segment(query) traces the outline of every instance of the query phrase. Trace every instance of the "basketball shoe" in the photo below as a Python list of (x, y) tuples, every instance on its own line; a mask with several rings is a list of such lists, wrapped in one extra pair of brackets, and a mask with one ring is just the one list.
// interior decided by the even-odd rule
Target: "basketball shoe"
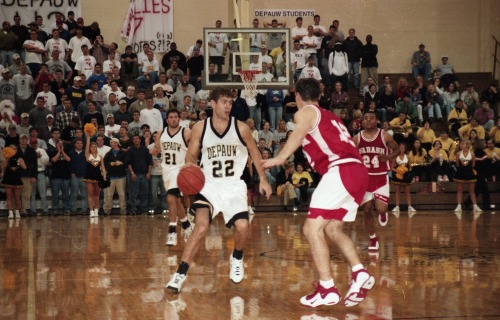
[(185, 281), (187, 277), (187, 275), (178, 273), (175, 273), (172, 277), (171, 279), (166, 286), (166, 288), (172, 290), (172, 291), (177, 293), (181, 291), (182, 286)]
[(388, 212), (386, 212), (384, 213), (379, 215), (378, 218), (379, 224), (383, 227), (385, 227), (387, 225), (389, 216), (388, 217)]
[(361, 302), (366, 298), (367, 292), (369, 290), (374, 286), (375, 280), (373, 276), (365, 269), (360, 270), (352, 273), (352, 277), (351, 284), (350, 288), (344, 299), (345, 301), (344, 303), (346, 307), (351, 307), (355, 306)]
[(233, 257), (232, 253), (229, 262), (230, 268), (230, 272), (229, 276), (231, 280), (235, 283), (239, 283), (243, 280), (244, 274), (244, 272), (243, 259), (239, 260)]
[(194, 229), (194, 225), (195, 226), (193, 222), (191, 222), (189, 227), (185, 229), (183, 229), (183, 237), (185, 242), (187, 242), (188, 239), (192, 233)]
[(166, 245), (169, 246), (173, 246), (177, 245), (177, 233), (173, 232), (168, 234)]
[(334, 285), (332, 288), (325, 289), (327, 288), (322, 287), (320, 283), (315, 281), (313, 285), (315, 289), (314, 292), (308, 295), (304, 296), (300, 299), (300, 303), (306, 306), (311, 307), (317, 307), (323, 305), (335, 305), (342, 299), (338, 290)]
[(371, 251), (377, 251), (379, 250), (379, 246), (378, 237), (373, 237), (375, 238), (370, 238), (370, 240), (368, 250)]

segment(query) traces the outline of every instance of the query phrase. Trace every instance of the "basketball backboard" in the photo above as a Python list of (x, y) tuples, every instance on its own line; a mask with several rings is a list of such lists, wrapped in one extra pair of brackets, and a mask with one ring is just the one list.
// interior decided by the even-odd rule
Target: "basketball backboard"
[(204, 28), (204, 36), (203, 43), (205, 55), (204, 60), (204, 71), (202, 75), (202, 87), (208, 89), (220, 86), (239, 89), (243, 89), (243, 84), (238, 71), (247, 70), (258, 70), (263, 72), (258, 75), (259, 88), (283, 89), (288, 88), (293, 84), (293, 76), (287, 53), (291, 51), (290, 38), (290, 30), (286, 28)]

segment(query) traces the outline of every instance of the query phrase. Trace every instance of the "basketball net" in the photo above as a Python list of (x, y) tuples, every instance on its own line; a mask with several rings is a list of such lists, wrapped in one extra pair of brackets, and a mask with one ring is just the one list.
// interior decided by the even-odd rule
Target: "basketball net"
[(257, 80), (256, 75), (261, 73), (261, 71), (259, 70), (243, 70), (239, 71), (240, 76), (244, 85), (245, 93), (250, 96), (254, 96), (254, 98), (257, 94)]

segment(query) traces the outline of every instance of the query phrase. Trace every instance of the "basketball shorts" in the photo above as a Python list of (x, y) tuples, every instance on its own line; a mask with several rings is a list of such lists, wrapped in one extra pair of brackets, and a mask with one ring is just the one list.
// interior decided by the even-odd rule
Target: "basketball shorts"
[(390, 190), (389, 180), (388, 175), (369, 175), (369, 179), (368, 188), (363, 198), (362, 203), (373, 200), (378, 200), (388, 204), (389, 200)]
[(210, 221), (220, 213), (222, 213), (227, 227), (230, 228), (238, 218), (248, 218), (247, 191), (247, 187), (243, 180), (232, 180), (228, 181), (223, 179), (207, 179), (203, 188), (200, 193), (201, 197), (197, 196), (195, 201), (192, 206), (194, 208), (202, 206), (208, 207), (210, 211), (211, 217)]
[(358, 163), (347, 163), (341, 165), (332, 167), (322, 178), (314, 192), (311, 199), (310, 206), (307, 218), (314, 219), (320, 217), (327, 220), (334, 220), (350, 222), (355, 220), (358, 208), (368, 187), (368, 175), (366, 167), (362, 164)]
[(176, 169), (168, 169), (170, 170), (163, 169), (162, 177), (165, 189), (167, 192), (167, 194), (172, 194), (176, 196), (180, 196), (180, 192), (177, 183), (177, 178), (180, 171), (180, 167)]
[(221, 56), (210, 56), (209, 58), (209, 62), (218, 65), (224, 65), (225, 63), (225, 57)]

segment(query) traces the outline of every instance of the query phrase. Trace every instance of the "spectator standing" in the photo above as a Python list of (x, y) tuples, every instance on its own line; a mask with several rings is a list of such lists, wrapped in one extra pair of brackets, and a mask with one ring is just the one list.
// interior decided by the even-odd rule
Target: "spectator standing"
[(14, 83), (15, 89), (15, 102), (16, 108), (20, 113), (29, 112), (33, 105), (33, 97), (32, 99), (33, 92), (32, 87), (33, 89), (34, 82), (32, 76), (27, 74), (27, 65), (21, 65), (19, 70), (19, 74), (15, 74), (12, 79)]
[(355, 36), (355, 29), (351, 28), (349, 31), (349, 37), (344, 40), (342, 44), (345, 52), (348, 57), (348, 65), (349, 69), (348, 73), (350, 79), (352, 73), (354, 86), (359, 92), (360, 88), (360, 84), (359, 73), (361, 54), (362, 56), (363, 45), (361, 41)]
[(126, 152), (120, 149), (120, 141), (116, 138), (111, 138), (110, 143), (111, 149), (104, 157), (104, 163), (108, 177), (110, 181), (110, 187), (106, 188), (104, 192), (105, 195), (103, 208), (106, 215), (110, 214), (111, 212), (113, 201), (113, 196), (116, 190), (119, 198), (120, 214), (126, 214), (126, 199), (125, 195), (126, 177)]
[(30, 69), (32, 73), (32, 77), (35, 79), (40, 71), (40, 67), (43, 62), (43, 55), (45, 52), (43, 43), (38, 40), (38, 33), (35, 31), (30, 31), (30, 39), (24, 42), (23, 47), (25, 50), (25, 62)]
[(378, 62), (377, 57), (378, 51), (378, 47), (376, 44), (372, 44), (373, 39), (372, 35), (366, 35), (366, 44), (362, 46), (361, 53), (361, 60), (362, 58), (361, 67), (361, 86), (365, 86), (369, 83), (367, 81), (368, 77), (371, 77), (376, 85), (378, 84)]
[(331, 52), (328, 61), (329, 72), (330, 78), (330, 83), (333, 84), (338, 81), (342, 83), (342, 87), (345, 92), (348, 88), (348, 82), (349, 64), (348, 57), (347, 53), (343, 51), (342, 46), (342, 42), (336, 42), (334, 46), (334, 51)]
[(71, 183), (70, 201), (71, 205), (71, 210), (72, 214), (76, 214), (77, 210), (77, 197), (80, 192), (81, 198), (81, 204), (82, 214), (85, 215), (88, 209), (87, 190), (85, 183), (83, 180), (87, 167), (87, 162), (83, 148), (83, 141), (80, 137), (74, 141), (74, 149), (69, 152), (70, 161)]
[(37, 170), (36, 183), (33, 187), (30, 199), (30, 207), (34, 215), (35, 211), (38, 216), (40, 212), (37, 210), (36, 195), (38, 191), (40, 197), (41, 205), (41, 214), (48, 215), (47, 190), (47, 185), (46, 168), (49, 163), (49, 157), (46, 151), (38, 146), (39, 142), (39, 139), (31, 137), (29, 141), (30, 141), (30, 147), (35, 151), (37, 158)]
[(132, 145), (127, 154), (127, 162), (131, 177), (131, 181), (129, 191), (129, 195), (132, 214), (141, 213), (146, 213), (147, 209), (149, 189), (148, 186), (151, 175), (152, 158), (147, 148), (141, 145), (141, 139), (139, 135), (134, 135), (132, 139)]
[(162, 132), (163, 128), (163, 123), (160, 111), (153, 107), (154, 103), (154, 100), (152, 96), (148, 96), (146, 99), (146, 108), (140, 111), (140, 122), (149, 126), (151, 132)]
[(52, 199), (52, 209), (54, 215), (58, 215), (60, 210), (59, 203), (59, 193), (62, 193), (62, 209), (65, 214), (69, 214), (71, 207), (69, 198), (69, 194), (71, 182), (71, 174), (69, 167), (71, 159), (65, 149), (63, 142), (60, 138), (60, 130), (57, 128), (52, 128), (51, 133), (53, 137), (49, 140), (48, 149), (48, 154), (52, 165), (52, 169), (50, 179)]
[(282, 105), (284, 97), (283, 90), (276, 90), (268, 89), (266, 93), (266, 99), (268, 107), (270, 123), (270, 130), (273, 131), (278, 127), (278, 123), (283, 117), (283, 107)]
[[(26, 166), (26, 168), (21, 168), (17, 172), (21, 177), (23, 185), (21, 192), (21, 214), (25, 216), (28, 212), (27, 211), (30, 207), (30, 201), (32, 190), (34, 184), (36, 188), (37, 166), (37, 156), (35, 152), (28, 144), (28, 135), (24, 134), (20, 134), (19, 146), (17, 156), (23, 159)], [(33, 214), (33, 210), (31, 213)]]

